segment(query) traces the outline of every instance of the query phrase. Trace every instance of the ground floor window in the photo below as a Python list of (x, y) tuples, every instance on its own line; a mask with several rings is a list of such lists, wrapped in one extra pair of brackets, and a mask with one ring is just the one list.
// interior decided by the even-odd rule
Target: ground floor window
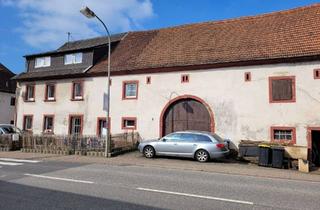
[(124, 129), (135, 130), (137, 126), (137, 121), (135, 117), (123, 117), (122, 120), (122, 129)]
[[(99, 119), (98, 117), (97, 124), (97, 135), (100, 136), (106, 136), (107, 132), (107, 125), (106, 118), (104, 117), (100, 117)], [(110, 123), (111, 122), (109, 117), (109, 123), (108, 121), (109, 127), (108, 125), (109, 129), (111, 128)]]
[(45, 115), (44, 117), (43, 128), (43, 132), (46, 133), (53, 133), (54, 121), (54, 116), (50, 115)]
[(23, 119), (23, 130), (28, 131), (32, 131), (33, 123), (33, 116), (31, 115), (25, 115)]
[(296, 133), (295, 128), (291, 127), (272, 127), (271, 130), (271, 140), (275, 142), (279, 142), (283, 143), (294, 144), (296, 143)]
[(83, 122), (83, 116), (81, 115), (74, 115), (70, 116), (69, 134), (72, 135), (80, 135), (82, 134)]

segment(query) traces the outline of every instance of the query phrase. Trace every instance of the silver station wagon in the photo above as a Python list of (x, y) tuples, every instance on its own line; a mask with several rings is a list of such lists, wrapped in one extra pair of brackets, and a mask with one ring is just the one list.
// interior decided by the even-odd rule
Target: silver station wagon
[(169, 134), (158, 140), (144, 141), (141, 142), (138, 147), (139, 151), (143, 153), (146, 158), (152, 158), (156, 156), (166, 156), (185, 157), (194, 158), (200, 162), (205, 162), (210, 159), (221, 158), (225, 156), (229, 153), (228, 143), (224, 141), (221, 137), (216, 134), (207, 132), (197, 131), (182, 131)]

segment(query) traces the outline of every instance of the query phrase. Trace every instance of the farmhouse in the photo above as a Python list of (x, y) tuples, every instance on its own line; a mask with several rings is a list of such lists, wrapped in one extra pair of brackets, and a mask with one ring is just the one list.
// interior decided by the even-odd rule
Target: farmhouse
[(15, 104), (15, 82), (11, 80), (11, 78), (16, 75), (15, 74), (2, 64), (0, 62), (0, 124), (14, 124)]
[[(138, 131), (143, 139), (157, 138), (174, 131), (183, 130), (201, 130), (215, 132), (237, 144), (241, 139), (278, 141), (312, 147), (312, 143), (319, 141), (320, 115), (320, 3), (305, 7), (256, 16), (186, 25), (155, 30), (132, 32), (112, 36), (111, 75), (110, 125), (111, 133), (121, 133), (133, 130)], [(102, 135), (106, 126), (104, 100), (106, 96), (107, 40), (101, 37), (92, 39), (69, 42), (54, 51), (25, 56), (27, 70), (15, 78), (19, 83), (17, 91), (17, 126), (36, 134), (44, 133), (65, 134)]]

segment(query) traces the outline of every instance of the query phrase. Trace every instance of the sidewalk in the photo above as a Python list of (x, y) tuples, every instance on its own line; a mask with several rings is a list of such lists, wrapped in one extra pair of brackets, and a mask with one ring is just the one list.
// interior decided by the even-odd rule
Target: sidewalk
[(0, 158), (4, 158), (37, 159), (37, 160), (50, 161), (77, 162), (92, 164), (102, 164), (122, 166), (133, 166), (152, 167), (170, 169), (188, 170), (199, 171), (214, 173), (219, 173), (239, 175), (244, 175), (258, 177), (275, 178), (295, 180), (299, 180), (320, 182), (320, 177), (319, 172), (315, 172), (307, 174), (292, 170), (276, 169), (272, 168), (260, 167), (254, 164), (237, 162), (217, 162), (199, 163), (193, 160), (187, 159), (166, 158), (162, 157), (163, 158), (147, 159), (137, 152), (132, 152), (108, 159), (101, 157), (92, 157), (72, 155), (65, 156), (49, 154), (31, 153), (25, 153), (18, 151), (13, 151), (11, 152), (0, 152)]

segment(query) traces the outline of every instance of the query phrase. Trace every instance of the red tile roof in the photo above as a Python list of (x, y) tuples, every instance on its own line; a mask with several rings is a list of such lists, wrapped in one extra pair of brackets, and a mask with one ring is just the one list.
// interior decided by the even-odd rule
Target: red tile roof
[[(293, 58), (320, 55), (320, 4), (315, 4), (310, 6), (284, 11), (249, 17), (245, 17), (234, 19), (186, 25), (149, 31), (129, 32), (125, 38), (121, 41), (111, 55), (112, 71), (117, 72), (123, 71), (128, 72), (146, 69), (163, 69), (167, 67), (176, 67), (195, 66), (229, 63)], [(92, 73), (106, 72), (107, 60), (103, 60), (88, 71)]]

